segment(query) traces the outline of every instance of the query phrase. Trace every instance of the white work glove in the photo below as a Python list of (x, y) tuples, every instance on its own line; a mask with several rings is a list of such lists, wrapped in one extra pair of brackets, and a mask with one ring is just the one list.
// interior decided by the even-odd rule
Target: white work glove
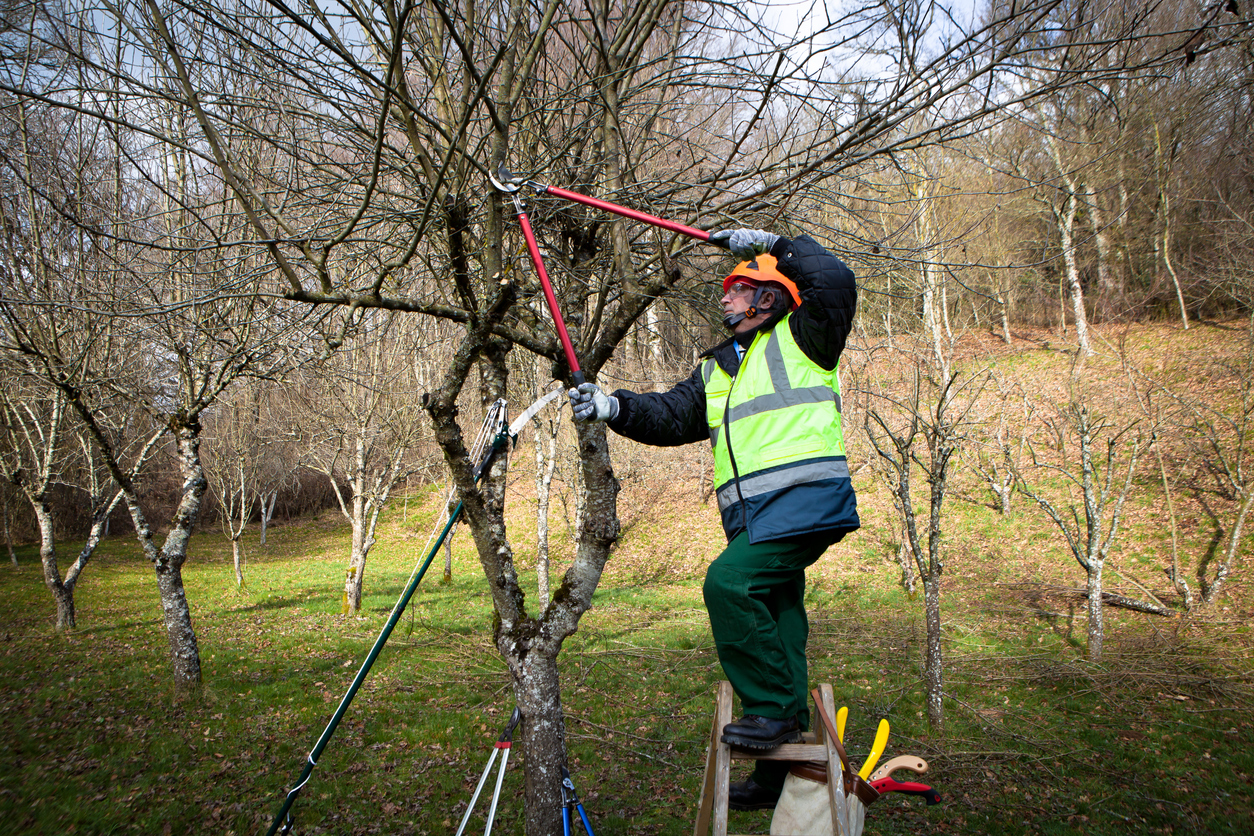
[(762, 230), (740, 228), (735, 230), (723, 230), (711, 233), (709, 241), (716, 245), (725, 246), (735, 255), (743, 260), (750, 260), (756, 255), (768, 253), (781, 236)]
[(619, 414), (619, 403), (616, 397), (606, 395), (595, 383), (584, 383), (568, 391), (575, 422), (607, 422), (614, 419)]

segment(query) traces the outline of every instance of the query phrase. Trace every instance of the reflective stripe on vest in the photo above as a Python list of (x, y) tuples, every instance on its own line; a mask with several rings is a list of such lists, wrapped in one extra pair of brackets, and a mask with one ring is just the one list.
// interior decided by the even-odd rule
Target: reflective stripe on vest
[(772, 391), (754, 397), (750, 400), (731, 407), (730, 418), (732, 422), (766, 411), (810, 403), (819, 403), (834, 400), (837, 413), (841, 411), (838, 381), (834, 371), (831, 376), (835, 384), (825, 381), (818, 385), (794, 388), (790, 381), (778, 333), (780, 325), (769, 332), (764, 349), (763, 355), (769, 375)]
[(846, 459), (829, 459), (816, 461), (810, 461), (776, 470), (756, 473), (730, 482), (717, 492), (721, 512), (742, 498), (746, 500), (762, 495), (798, 485), (830, 479), (850, 479), (850, 474)]

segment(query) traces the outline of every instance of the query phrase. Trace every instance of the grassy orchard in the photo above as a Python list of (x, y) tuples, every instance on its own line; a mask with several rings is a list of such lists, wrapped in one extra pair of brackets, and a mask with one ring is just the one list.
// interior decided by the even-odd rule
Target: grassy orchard
[[(924, 720), (921, 687), (922, 603), (901, 591), (891, 498), (863, 463), (869, 450), (856, 431), (849, 440), (864, 525), (809, 572), (812, 680), (833, 682), (839, 702), (852, 707), (846, 738), (854, 760), (864, 758), (880, 716), (893, 725), (885, 756), (921, 754), (933, 767), (926, 778), (947, 800), (940, 808), (888, 795), (868, 811), (867, 833), (1246, 833), (1254, 829), (1254, 667), (1251, 657), (1251, 565), (1244, 548), (1224, 601), (1204, 619), (1164, 619), (1108, 608), (1106, 655), (1100, 666), (1084, 661), (1084, 602), (1059, 594), (1084, 582), (1052, 525), (1020, 496), (1005, 519), (967, 466), (957, 469), (945, 519), (946, 736), (931, 736)], [(247, 533), (246, 591), (234, 588), (230, 544), (211, 526), (195, 536), (185, 578), (201, 645), (206, 687), (198, 703), (174, 702), (153, 574), (129, 536), (105, 540), (77, 590), (80, 630), (58, 637), (34, 545), (19, 549), (19, 569), (0, 567), (0, 819), (15, 833), (243, 834), (264, 831), (379, 630), (421, 553), (443, 493), (427, 489), (391, 506), (368, 564), (362, 617), (339, 614), (349, 531), (335, 512), (274, 527), (264, 550)], [(703, 567), (723, 546), (715, 506), (700, 499), (704, 449), (651, 450), (617, 442), (623, 534), (593, 604), (561, 656), (573, 776), (598, 835), (690, 833), (719, 670), (699, 592)], [(439, 584), (441, 554), (294, 807), (299, 834), (452, 833), (513, 704), (508, 675), (491, 642), (491, 603), (468, 537), (463, 529), (454, 538), (453, 583)], [(1129, 333), (1126, 343), (1147, 369), (1182, 393), (1219, 401), (1232, 395), (1213, 358), (1241, 351), (1241, 333), (1201, 325), (1188, 331), (1145, 328)], [(1107, 576), (1108, 588), (1141, 598), (1119, 573), (1172, 600), (1162, 573), (1170, 540), (1156, 468), (1144, 463)], [(510, 493), (511, 537), (530, 590), (534, 588), (533, 461), (527, 437), (513, 457)], [(1041, 398), (1064, 391), (1069, 357), (1023, 342), (994, 361)], [(1215, 538), (1226, 504), (1176, 488), (1180, 551), (1191, 566)], [(521, 771), (512, 758), (494, 833), (522, 834)], [(561, 500), (553, 507), (555, 578), (572, 552)], [(1091, 366), (1101, 391), (1117, 392), (1117, 362), (1099, 357)], [(767, 832), (769, 814), (733, 813), (735, 832)], [(995, 345), (967, 345), (973, 359)], [(1186, 454), (1177, 443), (1168, 458), (1178, 464)]]

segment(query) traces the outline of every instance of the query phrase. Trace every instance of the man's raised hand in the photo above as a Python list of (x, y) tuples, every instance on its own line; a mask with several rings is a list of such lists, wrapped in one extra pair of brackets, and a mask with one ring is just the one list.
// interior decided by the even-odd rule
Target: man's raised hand
[(722, 230), (711, 233), (710, 238), (710, 243), (728, 248), (734, 255), (743, 260), (749, 260), (758, 255), (768, 253), (780, 236), (763, 230), (742, 228), (733, 230)]

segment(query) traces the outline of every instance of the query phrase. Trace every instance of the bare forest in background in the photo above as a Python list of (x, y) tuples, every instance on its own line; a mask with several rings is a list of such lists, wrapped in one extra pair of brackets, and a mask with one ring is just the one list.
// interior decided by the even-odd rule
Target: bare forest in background
[[(816, 193), (792, 182), (751, 220), (780, 232), (813, 234), (856, 268), (862, 290), (858, 329), (866, 335), (923, 334), (935, 304), (938, 328), (947, 336), (979, 329), (1009, 340), (1017, 327), (1054, 331), (1062, 344), (1076, 340), (1068, 270), (1079, 278), (1085, 318), (1094, 323), (1221, 320), (1247, 315), (1251, 307), (1250, 255), (1254, 250), (1254, 173), (1251, 162), (1254, 67), (1246, 19), (1238, 5), (1188, 8), (1153, 11), (1156, 39), (1118, 43), (1097, 61), (1095, 74), (1018, 107), (995, 108), (970, 127), (944, 124), (948, 102), (938, 99), (929, 123), (918, 113), (887, 136), (901, 148), (853, 166), (837, 155), (825, 161), (842, 176)], [(109, 314), (81, 285), (87, 276), (115, 270), (151, 287), (167, 276), (158, 263), (138, 263), (143, 246), (162, 247), (156, 223), (181, 200), (184, 224), (204, 216), (157, 178), (174, 168), (180, 181), (197, 180), (196, 197), (213, 194), (218, 212), (235, 213), (205, 155), (211, 147), (163, 148), (157, 126), (188, 132), (155, 112), (110, 126), (110, 109), (142, 109), (102, 83), (109, 56), (87, 47), (69, 6), (50, 19), (13, 0), (5, 3), (3, 116), (5, 302), (15, 313), (37, 301), (24, 282), (49, 269), (78, 291), (55, 297), (68, 307), (78, 294), (80, 315)], [(777, 168), (797, 166), (774, 139), (789, 132), (829, 144), (848, 128), (822, 122), (842, 117), (854, 126), (883, 120), (856, 69), (838, 83), (851, 101), (815, 102), (799, 82), (809, 74), (767, 65), (762, 51), (758, 103), (728, 141), (734, 115), (754, 101), (751, 89), (681, 77), (683, 53), (671, 53), (672, 96), (631, 118), (641, 123), (630, 188), (609, 196), (663, 215), (669, 202), (686, 218), (679, 188), (748, 192)], [(309, 322), (301, 339), (309, 356), (225, 399), (262, 398), (283, 406), (254, 414), (255, 449), (288, 471), (275, 487), (280, 519), (336, 504), (330, 482), (309, 465), (300, 379), (357, 324)], [(717, 340), (715, 277), (726, 266), (708, 258), (697, 262), (629, 328), (617, 356), (619, 378), (647, 387), (687, 373), (697, 352)], [(544, 200), (533, 213), (559, 268), (609, 255), (599, 239), (621, 222)], [(81, 536), (91, 524), (89, 465), (80, 445), (68, 444), (50, 492), (58, 538)], [(509, 162), (559, 185), (597, 193), (596, 178), (570, 166), (591, 154), (574, 146), (541, 152), (527, 136)], [(904, 3), (897, 25), (917, 27), (915, 69), (943, 47), (940, 9)], [(164, 518), (177, 504), (180, 477), (168, 451), (153, 457), (142, 490)], [(13, 539), (36, 537), (35, 518), (11, 479), (3, 487)], [(579, 98), (555, 99), (530, 116), (564, 137), (561, 120), (577, 118)], [(1088, 15), (1117, 30), (1145, 11), (1128, 2), (1089, 6)], [(442, 480), (431, 439), (412, 444), (414, 476)], [(649, 230), (633, 230), (644, 270), (664, 270)], [(417, 352), (433, 376), (448, 336), (432, 332)], [(686, 44), (704, 30), (674, 10), (672, 44)], [(429, 226), (460, 217), (426, 197), (417, 208)], [(21, 401), (20, 368), (4, 366), (6, 400)], [(470, 184), (478, 205), (461, 207), (468, 223), (489, 199), (485, 180)], [(255, 164), (266, 169), (265, 146), (279, 144), (280, 136), (253, 136)], [(205, 228), (207, 246), (256, 249), (264, 244), (225, 240)], [(437, 251), (430, 275), (437, 284), (453, 255)], [(245, 87), (263, 82), (243, 64), (232, 68)], [(206, 438), (218, 438), (219, 410), (206, 416)], [(146, 313), (160, 319), (163, 293), (155, 289)], [(797, 89), (773, 102), (760, 96), (791, 83)], [(92, 105), (67, 100), (75, 82), (94, 87), (78, 90)], [(732, 32), (711, 26), (705, 37), (723, 36), (735, 48)], [(721, 171), (702, 165), (735, 151)], [(214, 495), (205, 511), (212, 519), (223, 511)], [(1069, 7), (1051, 2), (1040, 9), (1061, 16)], [(1027, 87), (1035, 69), (1024, 61), (1021, 85)], [(166, 92), (166, 109), (177, 112), (178, 98)], [(125, 513), (115, 511), (113, 525), (129, 526)], [(843, 30), (834, 23), (825, 29), (830, 41)], [(343, 149), (341, 165), (361, 150)], [(237, 272), (272, 268), (239, 264)], [(1059, 17), (1054, 37), (1068, 34)]]
[[(136, 0), (95, 4), (0, 1), (0, 481), (7, 542), (37, 540), (59, 627), (74, 627), (73, 588), (101, 535), (133, 531), (155, 570), (177, 684), (194, 694), (202, 675), (180, 571), (195, 529), (216, 524), (246, 551), (272, 520), (313, 512), (342, 513), (352, 528), (344, 611), (358, 608), (379, 512), (417, 486), (454, 483), (499, 616), (495, 641), (513, 676), (536, 762), (528, 764), (529, 833), (553, 832), (562, 736), (555, 656), (587, 607), (621, 528), (616, 496), (639, 453), (608, 446), (602, 427), (577, 427), (562, 446), (536, 450), (537, 471), (556, 454), (578, 532), (571, 566), (536, 607), (524, 605), (503, 520), (503, 461), (476, 487), (468, 448), (490, 403), (505, 397), (517, 412), (568, 370), (509, 208), (487, 185), (497, 166), (708, 230), (745, 226), (813, 236), (849, 263), (860, 281), (859, 312), (846, 374), (847, 424), (899, 501), (903, 584), (922, 583), (929, 601), (929, 719), (941, 726), (940, 535), (947, 480), (955, 467), (982, 475), (1001, 504), (1025, 495), (1055, 521), (1088, 579), (1090, 656), (1101, 654), (1102, 567), (1133, 472), (1153, 469), (1169, 487), (1192, 462), (1154, 447), (1170, 392), (1142, 366), (1115, 364), (1144, 420), (1117, 427), (1096, 411), (1094, 353), (1118, 358), (1117, 335), (1129, 323), (1246, 322), (1254, 313), (1254, 13), (1245, 0), (1167, 4), (1140, 0), (991, 0), (968, 11), (930, 0), (803, 7), (648, 0), (351, 3)], [(528, 195), (529, 209), (585, 373), (607, 386), (656, 389), (688, 373), (699, 352), (719, 339), (718, 281), (730, 265), (710, 248), (553, 199)], [(1215, 471), (1235, 509), (1227, 550), (1235, 551), (1254, 492), (1244, 464), (1252, 400), (1245, 388), (1172, 419)], [(996, 375), (993, 358), (960, 354), (973, 343), (1032, 341), (1075, 353), (1074, 383), (1066, 393), (1023, 392)], [(1172, 577), (1184, 608), (1215, 599), (1227, 571), (1190, 585), (1179, 566)], [(1077, 486), (1070, 509), (1040, 485), (1046, 474)], [(1034, 421), (1056, 440), (1045, 450), (1024, 428)], [(57, 543), (88, 541), (72, 564)], [(246, 589), (247, 571), (236, 549), (236, 580)]]

